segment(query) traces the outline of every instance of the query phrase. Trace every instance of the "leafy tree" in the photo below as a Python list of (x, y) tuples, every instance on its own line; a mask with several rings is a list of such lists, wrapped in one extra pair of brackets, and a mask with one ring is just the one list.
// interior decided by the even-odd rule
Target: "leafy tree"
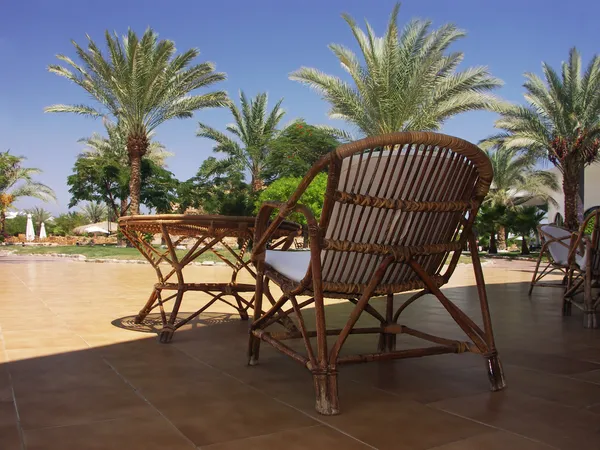
[(33, 177), (42, 171), (36, 168), (26, 168), (21, 165), (26, 158), (22, 156), (14, 156), (7, 151), (0, 153), (0, 233), (5, 233), (6, 213), (18, 199), (25, 197), (31, 197), (46, 201), (55, 199), (54, 191), (49, 187), (39, 182), (34, 181)]
[(57, 235), (64, 236), (72, 234), (74, 228), (81, 226), (86, 224), (86, 220), (83, 215), (77, 212), (70, 212), (62, 214), (55, 218), (50, 229), (52, 234)]
[(306, 124), (306, 122), (299, 120), (284, 130), (271, 144), (272, 149), (268, 157), (265, 170), (265, 179), (272, 180), (281, 177), (299, 177), (304, 176), (319, 158), (332, 151), (339, 146), (340, 142), (327, 131), (315, 126)]
[[(352, 18), (346, 14), (342, 16), (350, 27), (362, 54), (362, 60), (348, 48), (337, 44), (328, 46), (338, 59), (342, 67), (352, 78), (352, 85), (338, 77), (326, 74), (316, 69), (303, 67), (291, 74), (290, 78), (314, 88), (331, 104), (330, 117), (347, 121), (368, 136), (391, 132), (411, 130), (437, 130), (449, 118), (463, 112), (475, 110), (495, 110), (500, 102), (489, 92), (502, 85), (501, 81), (490, 76), (486, 67), (472, 67), (460, 72), (456, 70), (463, 58), (462, 52), (447, 52), (450, 45), (465, 36), (465, 32), (448, 23), (431, 32), (429, 21), (411, 20), (399, 34), (397, 19), (399, 8), (399, 3), (393, 9), (384, 37), (378, 38), (367, 22), (367, 33), (363, 32)], [(340, 136), (349, 137), (348, 133), (340, 131)]]
[(271, 111), (267, 113), (268, 98), (266, 93), (260, 93), (254, 99), (248, 100), (244, 93), (240, 90), (240, 109), (233, 103), (229, 105), (235, 123), (229, 125), (225, 128), (233, 137), (227, 135), (203, 123), (199, 123), (197, 136), (207, 138), (217, 142), (214, 151), (227, 154), (227, 159), (219, 163), (221, 173), (236, 171), (240, 172), (249, 171), (251, 178), (251, 185), (254, 192), (258, 192), (264, 187), (265, 171), (272, 148), (272, 143), (279, 133), (277, 128), (285, 113), (281, 108), (282, 99), (278, 101)]
[(582, 75), (581, 70), (581, 56), (574, 47), (569, 53), (569, 61), (562, 64), (562, 74), (560, 75), (546, 63), (542, 63), (544, 79), (532, 73), (526, 73), (525, 91), (526, 106), (514, 105), (503, 108), (502, 115), (495, 126), (503, 131), (489, 138), (489, 142), (501, 142), (507, 147), (526, 151), (538, 160), (549, 161), (559, 169), (563, 176), (565, 226), (573, 230), (578, 229), (581, 218), (577, 211), (583, 212), (583, 207), (580, 197), (580, 174), (585, 167), (598, 159), (600, 147), (600, 56), (594, 56)]
[(25, 234), (26, 230), (27, 217), (24, 215), (19, 215), (15, 217), (6, 221), (4, 233), (10, 236), (18, 236), (18, 234)]
[(547, 212), (547, 207), (527, 206), (519, 206), (508, 212), (509, 220), (512, 230), (522, 238), (521, 245), (521, 254), (526, 255), (530, 254), (529, 246), (527, 241), (532, 233), (536, 232), (537, 228), (545, 217)]
[[(559, 186), (555, 174), (547, 171), (535, 169), (534, 160), (528, 155), (521, 155), (514, 149), (499, 146), (486, 150), (494, 171), (494, 178), (487, 197), (485, 201), (495, 206), (502, 206), (510, 210), (535, 198), (541, 199), (545, 202), (554, 202), (551, 196), (552, 192), (558, 190)], [(506, 216), (498, 216), (498, 249), (506, 250), (506, 226), (509, 222)]]
[(243, 174), (230, 165), (222, 162), (213, 157), (209, 157), (203, 163), (196, 176), (180, 184), (177, 192), (178, 212), (183, 213), (190, 208), (194, 208), (208, 214), (232, 215), (237, 216), (248, 216), (252, 214), (254, 207), (254, 193), (249, 185), (244, 182)]
[(94, 117), (112, 116), (126, 131), (127, 140), (126, 145), (130, 169), (129, 188), (131, 202), (129, 210), (130, 214), (138, 214), (141, 199), (142, 159), (147, 152), (150, 144), (149, 134), (162, 123), (175, 118), (191, 118), (194, 111), (204, 108), (225, 106), (228, 102), (227, 95), (224, 91), (211, 92), (203, 95), (189, 95), (197, 89), (210, 86), (225, 79), (225, 74), (216, 72), (212, 63), (206, 62), (189, 66), (198, 54), (198, 50), (192, 49), (175, 56), (175, 43), (168, 40), (158, 40), (158, 35), (151, 29), (147, 29), (140, 40), (132, 30), (120, 41), (117, 35), (112, 36), (107, 30), (105, 34), (108, 57), (104, 55), (95, 42), (89, 37), (87, 50), (72, 42), (81, 63), (77, 63), (64, 54), (56, 57), (68, 66), (49, 65), (49, 71), (66, 78), (89, 93), (99, 104), (95, 107), (84, 105), (54, 105), (46, 108), (46, 112), (67, 112)]
[(97, 223), (107, 219), (107, 206), (99, 202), (88, 202), (82, 206), (80, 212), (85, 219), (89, 223)]
[[(255, 209), (257, 212), (262, 203), (266, 201), (287, 201), (295, 191), (302, 180), (302, 177), (285, 177), (277, 180), (268, 186), (265, 190), (260, 193)], [(309, 208), (317, 220), (320, 220), (321, 213), (323, 208), (324, 198), (328, 177), (326, 173), (322, 173), (317, 175), (301, 197), (299, 202)], [(303, 215), (298, 213), (294, 213), (289, 216), (290, 219), (306, 226), (307, 222)]]
[[(116, 218), (127, 214), (130, 207), (130, 172), (127, 167), (128, 157), (125, 142), (125, 135), (120, 126), (105, 121), (107, 137), (96, 134), (79, 141), (86, 144), (86, 149), (78, 158), (74, 166), (73, 173), (68, 179), (68, 183), (72, 197), (69, 207), (75, 206), (79, 201), (104, 202), (108, 207), (112, 217)], [(152, 141), (149, 146), (147, 153), (142, 159), (141, 188), (140, 197), (143, 204), (150, 208), (154, 208), (161, 211), (170, 211), (170, 203), (174, 198), (174, 193), (178, 182), (168, 170), (164, 169), (165, 158), (170, 155), (164, 148), (162, 144)]]

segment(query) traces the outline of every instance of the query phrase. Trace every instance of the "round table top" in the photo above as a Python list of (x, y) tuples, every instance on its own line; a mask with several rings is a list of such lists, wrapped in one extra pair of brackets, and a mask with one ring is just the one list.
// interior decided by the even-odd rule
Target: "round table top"
[[(124, 216), (119, 219), (119, 226), (125, 230), (156, 234), (162, 232), (163, 224), (169, 234), (181, 236), (195, 236), (202, 235), (207, 237), (223, 234), (229, 237), (251, 237), (254, 231), (255, 217), (243, 216), (203, 215), (181, 214), (163, 214), (159, 215), (142, 215)], [(301, 226), (293, 222), (284, 221), (279, 227), (274, 237), (282, 237), (301, 230)]]

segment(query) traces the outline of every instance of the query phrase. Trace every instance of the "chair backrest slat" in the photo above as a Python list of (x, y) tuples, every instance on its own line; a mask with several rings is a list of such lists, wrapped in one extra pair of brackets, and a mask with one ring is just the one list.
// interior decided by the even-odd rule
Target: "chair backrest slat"
[(362, 140), (338, 148), (332, 156), (332, 168), (329, 173), (330, 180), (321, 221), (324, 230), (322, 260), (323, 280), (331, 285), (366, 284), (385, 255), (393, 255), (397, 261), (388, 268), (381, 285), (401, 285), (413, 282), (417, 277), (405, 262), (411, 256), (431, 275), (438, 275), (449, 255), (465, 246), (465, 229), (469, 231), (481, 201), (488, 191), (492, 178), (491, 164), (484, 152), (466, 141), (435, 133), (396, 133)]

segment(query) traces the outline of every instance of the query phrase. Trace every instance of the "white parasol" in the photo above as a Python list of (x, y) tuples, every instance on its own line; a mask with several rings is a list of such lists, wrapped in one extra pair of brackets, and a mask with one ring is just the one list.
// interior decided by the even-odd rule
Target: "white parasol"
[(45, 224), (43, 221), (41, 224), (39, 238), (42, 239), (46, 239), (47, 237), (45, 226)]
[(89, 233), (99, 233), (110, 234), (107, 230), (101, 227), (94, 225), (90, 225), (92, 226), (86, 227), (84, 228), (84, 232)]
[(26, 235), (26, 240), (30, 242), (34, 240), (35, 238), (35, 234), (32, 220), (32, 216), (31, 214), (27, 214)]

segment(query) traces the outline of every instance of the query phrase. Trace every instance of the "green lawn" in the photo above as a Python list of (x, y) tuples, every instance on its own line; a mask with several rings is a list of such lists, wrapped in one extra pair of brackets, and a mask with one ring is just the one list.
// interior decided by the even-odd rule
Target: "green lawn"
[[(7, 250), (13, 251), (17, 254), (28, 255), (43, 255), (55, 253), (73, 255), (83, 255), (90, 259), (127, 259), (138, 260), (145, 259), (136, 248), (128, 248), (112, 246), (54, 246), (50, 247), (34, 246), (19, 246), (16, 245), (3, 248)], [(220, 261), (220, 259), (210, 251), (204, 253), (197, 258), (195, 262), (210, 261)], [(186, 254), (186, 250), (175, 250), (180, 259)], [(229, 252), (226, 249), (222, 254), (226, 256)], [(165, 250), (158, 248), (159, 252)], [(227, 259), (233, 259), (232, 257)]]
[[(90, 259), (132, 259), (139, 260), (144, 258), (137, 249), (111, 246), (60, 246), (48, 247), (28, 246), (24, 247), (15, 245), (16, 246), (3, 247), (8, 250), (13, 251), (17, 254), (24, 254), (42, 255), (56, 253), (74, 255), (83, 255)], [(211, 252), (206, 252), (196, 259), (196, 262), (209, 261), (221, 261), (218, 257)], [(500, 253), (499, 255), (504, 257), (518, 259), (522, 257), (519, 252)], [(460, 258), (459, 263), (471, 263), (471, 258), (468, 254), (464, 253)], [(179, 258), (183, 257), (187, 251), (181, 250), (176, 250), (177, 254)], [(489, 255), (485, 252), (481, 252), (479, 256), (483, 259), (488, 259)], [(533, 252), (526, 258), (537, 258), (539, 253)], [(223, 254), (227, 256), (228, 252), (224, 250)], [(162, 248), (158, 251), (164, 251)], [(232, 260), (232, 257), (227, 258)]]

